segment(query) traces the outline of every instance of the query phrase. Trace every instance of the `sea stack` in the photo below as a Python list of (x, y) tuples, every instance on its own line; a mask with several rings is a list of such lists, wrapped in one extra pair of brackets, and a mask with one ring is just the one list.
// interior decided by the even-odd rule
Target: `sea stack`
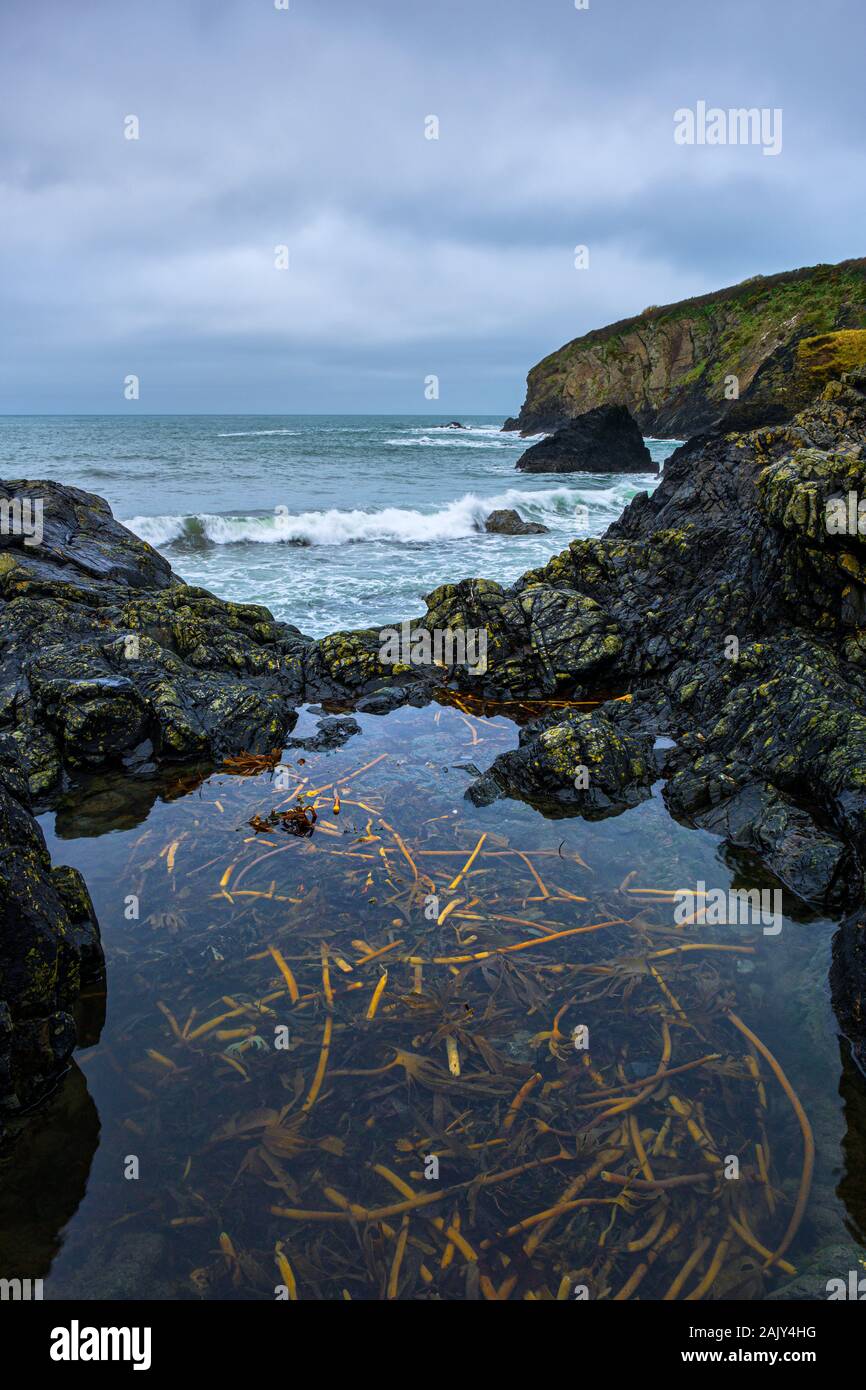
[(627, 409), (620, 405), (603, 405), (576, 417), (554, 433), (528, 449), (517, 462), (516, 469), (529, 472), (657, 473), (658, 469), (645, 444), (639, 427)]

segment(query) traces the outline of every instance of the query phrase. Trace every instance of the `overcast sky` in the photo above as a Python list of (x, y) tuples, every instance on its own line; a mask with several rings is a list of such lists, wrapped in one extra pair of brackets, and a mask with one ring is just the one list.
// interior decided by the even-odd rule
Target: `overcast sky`
[[(517, 412), (528, 367), (566, 340), (617, 318), (761, 273), (866, 254), (864, 0), (590, 0), (586, 11), (570, 0), (290, 0), (287, 12), (268, 0), (3, 0), (0, 21), (0, 412)], [(775, 158), (756, 147), (681, 146), (673, 141), (674, 112), (703, 100), (711, 106), (781, 108), (784, 146)], [(139, 375), (140, 401), (124, 401), (124, 378)], [(440, 401), (424, 400), (424, 379), (439, 376)], [(574, 246), (589, 247), (589, 270), (574, 267)], [(289, 247), (289, 271), (275, 268), (275, 246)], [(140, 139), (125, 139), (124, 121), (137, 116)], [(439, 140), (425, 139), (425, 119), (439, 120)]]

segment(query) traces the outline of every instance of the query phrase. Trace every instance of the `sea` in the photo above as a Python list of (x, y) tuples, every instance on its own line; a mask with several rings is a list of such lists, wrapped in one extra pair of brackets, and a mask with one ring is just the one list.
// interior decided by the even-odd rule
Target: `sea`
[[(0, 417), (0, 474), (6, 478), (46, 479), (70, 484), (105, 498), (120, 521), (158, 549), (183, 579), (227, 599), (263, 603), (280, 619), (315, 637), (340, 629), (378, 625), (424, 613), (423, 596), (442, 583), (477, 575), (508, 584), (564, 547), (577, 535), (600, 535), (636, 494), (656, 486), (655, 474), (525, 475), (514, 468), (523, 451), (539, 438), (502, 431), (503, 417), (462, 416), (463, 430), (451, 429), (448, 416), (150, 416), (56, 416)], [(499, 508), (515, 508), (525, 520), (544, 523), (550, 534), (527, 537), (498, 536), (483, 531), (487, 514)], [(647, 439), (652, 456), (660, 465), (679, 441)]]

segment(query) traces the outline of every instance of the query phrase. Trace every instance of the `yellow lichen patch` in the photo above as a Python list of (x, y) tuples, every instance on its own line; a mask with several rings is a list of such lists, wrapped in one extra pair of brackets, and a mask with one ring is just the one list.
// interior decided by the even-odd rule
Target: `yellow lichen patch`
[(802, 340), (797, 347), (797, 363), (799, 367), (821, 381), (827, 381), (855, 368), (866, 366), (866, 330), (856, 329), (818, 335)]

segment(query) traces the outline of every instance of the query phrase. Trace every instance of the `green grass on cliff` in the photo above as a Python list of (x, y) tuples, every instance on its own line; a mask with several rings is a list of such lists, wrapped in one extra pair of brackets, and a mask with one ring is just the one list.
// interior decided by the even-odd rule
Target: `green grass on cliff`
[(744, 371), (761, 363), (772, 338), (772, 346), (789, 335), (822, 335), (840, 326), (840, 314), (849, 326), (866, 325), (866, 258), (829, 265), (824, 264), (765, 277), (756, 276), (728, 288), (661, 307), (651, 307), (639, 315), (590, 332), (573, 340), (538, 363), (530, 373), (530, 396), (535, 404), (556, 395), (580, 356), (591, 351), (613, 366), (632, 354), (623, 341), (635, 331), (647, 341), (684, 319), (706, 330), (706, 338), (715, 344), (712, 354), (673, 379), (668, 385), (688, 385), (703, 378), (709, 389), (729, 372)]

